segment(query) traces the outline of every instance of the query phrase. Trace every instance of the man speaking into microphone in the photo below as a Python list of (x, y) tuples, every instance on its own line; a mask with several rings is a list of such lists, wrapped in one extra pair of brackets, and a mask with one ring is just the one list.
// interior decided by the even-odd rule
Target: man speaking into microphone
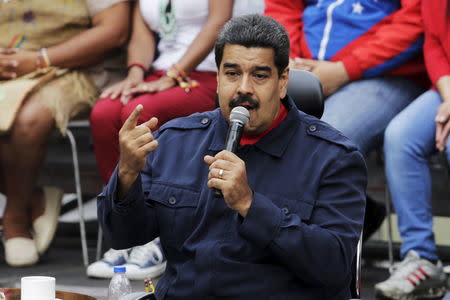
[[(145, 124), (136, 125), (142, 106), (137, 106), (120, 131), (120, 161), (110, 181), (98, 198), (98, 215), (100, 223), (115, 249), (122, 249), (146, 243), (159, 235), (167, 261), (167, 267), (156, 288), (156, 299), (283, 299), (340, 300), (350, 298), (351, 267), (363, 222), (365, 200), (366, 170), (362, 156), (350, 142), (335, 129), (315, 118), (298, 111), (286, 92), (288, 78), (289, 40), (284, 28), (271, 18), (257, 15), (250, 15), (230, 20), (223, 28), (216, 41), (215, 50), (217, 68), (219, 109), (174, 120), (165, 124), (156, 132), (151, 132), (157, 121), (154, 117)], [(239, 140), (239, 132), (229, 133), (231, 113), (246, 114), (242, 122), (243, 133), (238, 146), (224, 150), (232, 135)]]

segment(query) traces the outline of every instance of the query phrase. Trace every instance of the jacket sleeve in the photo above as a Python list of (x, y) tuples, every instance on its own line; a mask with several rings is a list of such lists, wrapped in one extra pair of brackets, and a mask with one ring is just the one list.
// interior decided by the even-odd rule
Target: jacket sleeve
[(240, 226), (240, 234), (247, 239), (263, 248), (269, 247), (276, 257), (301, 280), (315, 286), (334, 288), (342, 287), (348, 282), (351, 271), (352, 262), (356, 252), (357, 243), (362, 229), (365, 203), (365, 190), (367, 182), (367, 177), (365, 165), (362, 155), (356, 151), (352, 151), (338, 158), (325, 172), (322, 176), (317, 196), (310, 220), (303, 222), (297, 214), (284, 211), (263, 195), (255, 192), (253, 201), (247, 215)]
[(97, 199), (97, 205), (98, 219), (107, 239), (110, 240), (113, 249), (124, 249), (139, 245), (142, 245), (152, 240), (158, 236), (158, 226), (156, 221), (155, 212), (150, 206), (146, 205), (142, 187), (142, 177), (146, 177), (145, 170), (141, 173), (133, 184), (131, 190), (124, 199), (117, 200), (118, 182), (118, 170), (116, 168), (107, 185)]
[[(431, 11), (434, 6), (428, 7), (430, 3), (423, 2), (422, 6), (422, 10), (425, 32), (424, 55), (427, 71), (432, 82), (435, 87), (437, 82), (443, 75), (450, 75), (450, 64), (442, 44), (441, 43), (438, 36), (434, 32), (437, 28), (432, 28), (433, 24), (435, 24), (432, 19), (441, 15)], [(435, 5), (434, 8), (438, 8)]]
[(355, 80), (363, 77), (372, 77), (381, 75), (407, 62), (421, 53), (423, 42), (423, 30), (421, 14), (420, 0), (402, 0), (401, 8), (377, 24), (368, 32), (347, 46), (342, 57), (336, 60), (341, 60), (344, 64), (351, 80)]
[(282, 24), (285, 28), (289, 35), (290, 41), (290, 57), (301, 57), (301, 41), (303, 28), (302, 15), (303, 10), (304, 6), (302, 0), (265, 0), (265, 9), (264, 14), (276, 20)]

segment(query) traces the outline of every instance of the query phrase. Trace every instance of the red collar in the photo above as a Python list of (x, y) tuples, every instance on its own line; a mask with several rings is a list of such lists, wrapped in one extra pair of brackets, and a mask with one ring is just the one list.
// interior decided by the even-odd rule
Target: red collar
[(288, 111), (284, 105), (280, 102), (280, 109), (278, 114), (276, 118), (268, 129), (263, 132), (259, 134), (255, 134), (253, 135), (244, 133), (241, 139), (240, 144), (243, 145), (247, 145), (254, 144), (264, 137), (266, 135), (272, 130), (276, 127), (284, 120), (288, 113)]

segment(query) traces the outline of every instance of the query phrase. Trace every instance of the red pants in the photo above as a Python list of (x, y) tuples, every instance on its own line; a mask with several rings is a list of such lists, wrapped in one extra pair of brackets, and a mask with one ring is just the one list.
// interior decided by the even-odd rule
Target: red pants
[[(139, 118), (139, 124), (148, 120), (152, 117), (158, 117), (158, 127), (170, 120), (179, 117), (187, 116), (193, 113), (206, 111), (214, 109), (214, 97), (217, 85), (215, 72), (192, 72), (189, 76), (200, 84), (188, 93), (178, 86), (162, 92), (151, 94), (142, 94), (132, 99), (124, 106), (118, 98), (114, 100), (108, 98), (99, 100), (92, 110), (90, 118), (95, 154), (98, 168), (104, 183), (107, 183), (118, 162), (119, 156), (118, 134), (120, 129), (125, 121), (138, 104), (142, 104), (144, 109)], [(145, 78), (146, 82), (154, 81), (162, 76), (162, 72), (158, 71), (151, 74)]]

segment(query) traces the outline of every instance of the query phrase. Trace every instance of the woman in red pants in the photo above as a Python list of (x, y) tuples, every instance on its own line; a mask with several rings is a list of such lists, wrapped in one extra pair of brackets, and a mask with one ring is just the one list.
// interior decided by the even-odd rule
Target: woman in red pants
[[(153, 117), (158, 117), (158, 127), (171, 119), (213, 109), (216, 89), (216, 70), (214, 58), (211, 52), (217, 35), (221, 27), (232, 16), (233, 1), (197, 0), (193, 1), (171, 0), (159, 0), (157, 1), (139, 1), (136, 5), (133, 18), (133, 27), (131, 39), (128, 49), (128, 61), (129, 71), (126, 79), (104, 91), (99, 102), (95, 106), (91, 114), (91, 124), (97, 164), (104, 183), (108, 181), (118, 161), (119, 156), (118, 133), (123, 123), (138, 104), (142, 104), (144, 108), (139, 120), (140, 124)], [(155, 59), (157, 51), (160, 55)]]

